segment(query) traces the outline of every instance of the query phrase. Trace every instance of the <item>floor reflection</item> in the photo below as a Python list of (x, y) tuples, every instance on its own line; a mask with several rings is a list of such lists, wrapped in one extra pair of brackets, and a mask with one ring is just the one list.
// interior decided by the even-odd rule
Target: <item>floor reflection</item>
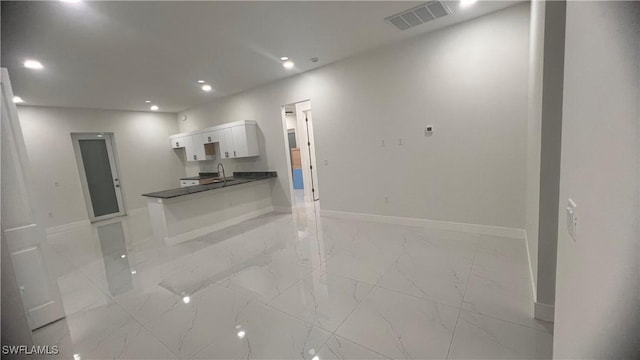
[(97, 235), (102, 252), (107, 284), (110, 295), (115, 296), (125, 293), (133, 288), (133, 276), (129, 260), (125, 234), (122, 220), (105, 225), (100, 225), (96, 227)]
[(272, 213), (170, 247), (152, 240), (150, 222), (146, 211), (132, 212), (129, 216), (47, 236), (57, 256), (54, 262), (67, 319), (34, 332), (36, 344), (61, 346), (62, 358), (118, 358), (141, 359), (183, 358), (220, 359), (261, 358), (279, 359), (380, 358), (445, 358), (449, 349), (463, 359), (488, 349), (484, 357), (546, 358), (552, 334), (531, 316), (526, 249), (521, 240), (319, 216), (319, 202), (297, 202), (291, 214)]

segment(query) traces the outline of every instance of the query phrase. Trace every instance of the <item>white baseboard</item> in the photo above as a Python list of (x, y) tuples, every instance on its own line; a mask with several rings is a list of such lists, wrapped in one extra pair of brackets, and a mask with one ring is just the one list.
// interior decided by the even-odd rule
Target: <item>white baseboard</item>
[(83, 227), (88, 226), (91, 224), (89, 220), (87, 219), (88, 220), (83, 220), (66, 224), (49, 227), (45, 229), (46, 235), (48, 236), (70, 231)]
[(276, 213), (290, 214), (293, 212), (293, 208), (292, 207), (274, 206), (273, 208)]
[(221, 229), (238, 224), (245, 221), (270, 213), (275, 211), (273, 206), (270, 206), (263, 208), (246, 213), (240, 216), (236, 217), (201, 228), (163, 239), (167, 245), (173, 245), (197, 238)]
[(526, 245), (528, 263), (530, 276), (530, 282), (532, 290), (532, 295), (535, 303), (536, 300), (537, 302), (537, 291), (535, 279), (533, 269), (532, 263), (531, 256), (529, 249), (528, 235), (525, 229), (525, 247)]
[(534, 305), (534, 317), (539, 320), (550, 322), (554, 322), (554, 305), (545, 304), (537, 302), (535, 302)]
[[(59, 225), (46, 228), (45, 231), (47, 236), (69, 231), (86, 226), (91, 225), (91, 222), (88, 219), (75, 222)], [(129, 209), (126, 211), (126, 215), (131, 216), (136, 216), (147, 212), (147, 207), (140, 207), (142, 208)], [(107, 219), (103, 221), (108, 221)]]
[(148, 211), (147, 206), (143, 207), (132, 209), (127, 210), (127, 215), (132, 216), (134, 216), (142, 214), (146, 214)]
[(519, 239), (525, 239), (524, 229), (493, 226), (475, 224), (451, 222), (414, 218), (388, 216), (371, 214), (356, 213), (328, 210), (320, 210), (320, 215), (325, 217), (344, 218), (357, 220), (378, 222), (392, 224), (412, 226), (418, 226), (435, 229), (457, 231), (486, 235), (505, 237)]

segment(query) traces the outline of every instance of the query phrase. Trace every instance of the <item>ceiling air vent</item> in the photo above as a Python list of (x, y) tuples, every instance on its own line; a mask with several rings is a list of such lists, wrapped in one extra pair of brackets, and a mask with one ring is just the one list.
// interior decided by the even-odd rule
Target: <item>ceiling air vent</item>
[(432, 1), (419, 6), (385, 18), (386, 21), (400, 30), (405, 30), (451, 14), (451, 10), (441, 1)]

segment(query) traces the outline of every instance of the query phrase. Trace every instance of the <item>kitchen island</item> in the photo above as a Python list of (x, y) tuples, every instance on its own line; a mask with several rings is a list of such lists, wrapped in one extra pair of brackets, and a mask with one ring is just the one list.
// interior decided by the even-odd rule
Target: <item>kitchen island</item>
[(147, 199), (147, 205), (152, 226), (154, 239), (162, 241), (169, 245), (180, 243), (273, 211), (271, 192), (272, 185), (270, 179), (277, 177), (276, 172), (234, 172), (232, 176), (223, 181), (207, 184), (184, 187), (143, 194)]

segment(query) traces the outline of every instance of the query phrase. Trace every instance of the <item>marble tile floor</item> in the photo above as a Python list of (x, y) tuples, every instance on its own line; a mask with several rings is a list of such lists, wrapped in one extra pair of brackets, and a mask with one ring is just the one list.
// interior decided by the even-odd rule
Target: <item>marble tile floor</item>
[(84, 359), (390, 359), (551, 359), (552, 324), (534, 321), (525, 245), (522, 240), (389, 224), (320, 217), (312, 203), (289, 214), (270, 214), (169, 248), (153, 241), (147, 212), (137, 211), (132, 215), (48, 236), (48, 242), (56, 256), (50, 264), (57, 276), (67, 318), (33, 332), (36, 345), (59, 345), (61, 354), (47, 358)]

